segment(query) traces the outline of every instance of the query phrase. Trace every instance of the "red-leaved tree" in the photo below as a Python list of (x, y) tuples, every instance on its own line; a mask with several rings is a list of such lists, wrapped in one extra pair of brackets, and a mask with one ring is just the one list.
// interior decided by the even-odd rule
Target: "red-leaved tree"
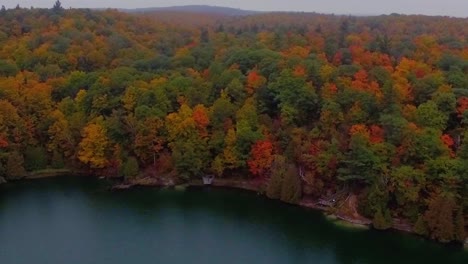
[(262, 177), (266, 176), (270, 169), (271, 165), (273, 161), (273, 145), (271, 141), (267, 140), (260, 140), (255, 143), (252, 147), (251, 152), (251, 156), (248, 162), (249, 169), (251, 173), (255, 176)]

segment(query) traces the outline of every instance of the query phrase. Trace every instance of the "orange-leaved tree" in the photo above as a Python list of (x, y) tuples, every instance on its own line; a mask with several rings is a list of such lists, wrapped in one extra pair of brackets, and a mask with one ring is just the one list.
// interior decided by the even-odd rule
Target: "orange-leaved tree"
[(250, 159), (248, 160), (248, 164), (250, 172), (255, 176), (264, 177), (270, 172), (270, 168), (273, 161), (273, 143), (269, 140), (259, 140), (252, 146)]

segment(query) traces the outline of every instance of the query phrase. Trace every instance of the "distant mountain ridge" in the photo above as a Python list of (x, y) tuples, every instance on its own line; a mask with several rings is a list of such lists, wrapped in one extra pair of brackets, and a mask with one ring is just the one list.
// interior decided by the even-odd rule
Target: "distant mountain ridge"
[[(266, 11), (261, 11), (247, 10), (236, 8), (219, 6), (203, 5), (183, 5), (179, 6), (158, 7), (136, 8), (132, 9), (118, 8), (119, 12), (120, 11), (128, 13), (153, 13), (157, 12), (180, 13), (205, 14), (215, 15), (220, 16), (246, 16), (259, 14), (272, 13), (309, 14), (313, 13), (318, 14), (343, 16), (370, 17), (384, 15), (405, 15), (396, 13), (389, 14), (367, 13), (317, 13), (313, 11), (282, 11), (278, 10)], [(99, 10), (106, 9), (104, 8), (96, 8)]]
[(244, 16), (262, 13), (259, 11), (245, 10), (233, 8), (216, 6), (202, 5), (187, 5), (185, 6), (158, 7), (143, 8), (129, 9), (119, 9), (122, 11), (130, 13), (137, 13), (160, 12), (182, 12), (212, 14), (228, 16)]

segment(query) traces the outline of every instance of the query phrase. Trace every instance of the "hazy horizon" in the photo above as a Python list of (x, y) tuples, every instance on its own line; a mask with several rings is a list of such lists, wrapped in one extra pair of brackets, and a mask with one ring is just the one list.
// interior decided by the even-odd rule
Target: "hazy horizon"
[[(447, 0), (443, 1), (437, 0), (395, 0), (391, 1), (371, 0), (349, 0), (345, 1), (339, 0), (329, 0), (326, 2), (318, 0), (297, 0), (293, 1), (267, 0), (248, 1), (244, 0), (200, 0), (152, 1), (136, 0), (132, 1), (118, 0), (103, 0), (99, 1), (85, 0), (62, 0), (61, 3), (66, 8), (126, 8), (130, 9), (137, 8), (162, 7), (188, 5), (207, 5), (238, 8), (247, 10), (266, 11), (297, 11), (327, 13), (344, 14), (357, 14), (374, 15), (395, 13), (406, 14), (440, 15), (445, 16), (468, 17), (468, 0)], [(22, 7), (37, 7), (41, 8), (53, 6), (55, 0), (4, 0), (2, 4), (9, 8), (13, 8), (18, 4)]]

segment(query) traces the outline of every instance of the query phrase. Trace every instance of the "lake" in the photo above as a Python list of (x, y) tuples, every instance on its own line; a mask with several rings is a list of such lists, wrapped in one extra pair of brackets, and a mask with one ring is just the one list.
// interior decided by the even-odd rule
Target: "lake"
[(266, 263), (270, 264), (319, 263), (464, 263), (468, 263), (468, 252), (460, 248), (445, 246), (410, 235), (394, 232), (380, 232), (372, 230), (354, 230), (338, 226), (330, 222), (319, 212), (288, 205), (247, 192), (227, 189), (194, 188), (183, 191), (141, 188), (118, 192), (108, 191), (109, 183), (89, 178), (60, 178), (18, 182), (0, 186), (0, 264), (65, 264), (176, 263), (221, 263), (225, 264)]

